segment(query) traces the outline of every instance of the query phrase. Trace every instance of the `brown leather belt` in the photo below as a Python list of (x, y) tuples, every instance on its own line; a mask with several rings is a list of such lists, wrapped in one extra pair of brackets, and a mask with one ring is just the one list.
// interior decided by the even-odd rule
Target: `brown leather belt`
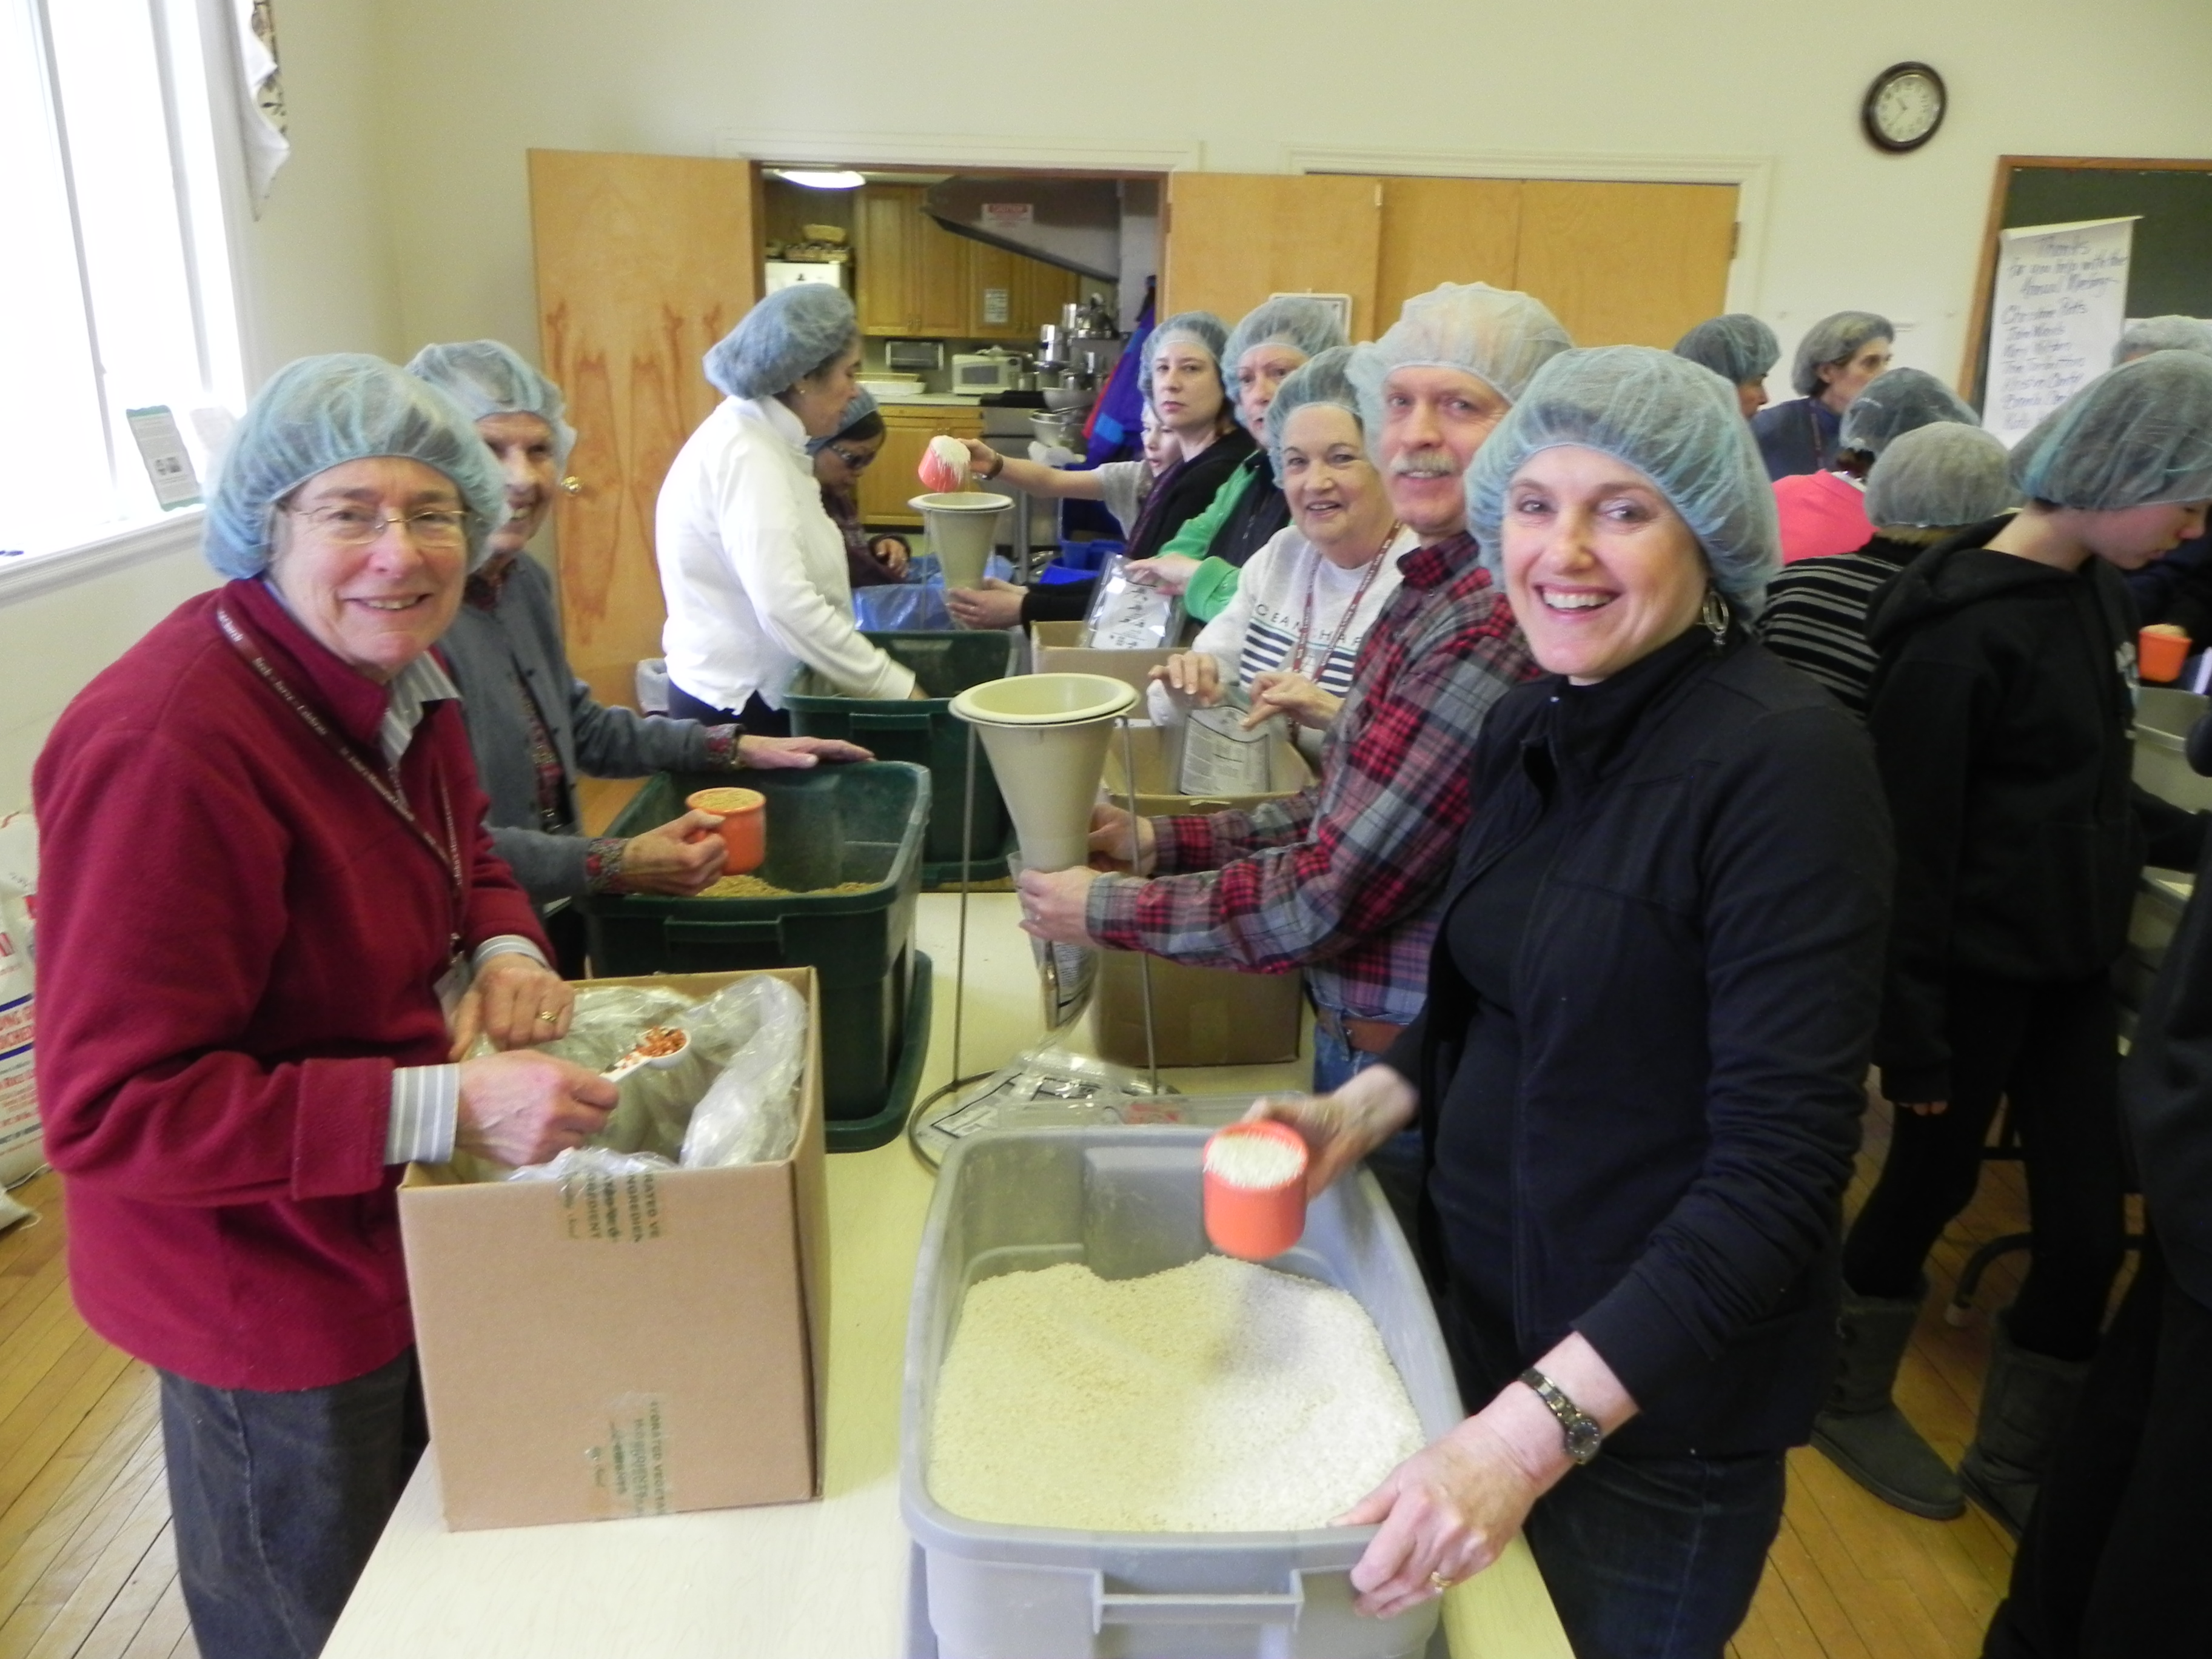
[(1332, 1009), (1316, 1007), (1316, 1024), (1354, 1052), (1376, 1055), (1385, 1054), (1406, 1027), (1379, 1020), (1345, 1017)]

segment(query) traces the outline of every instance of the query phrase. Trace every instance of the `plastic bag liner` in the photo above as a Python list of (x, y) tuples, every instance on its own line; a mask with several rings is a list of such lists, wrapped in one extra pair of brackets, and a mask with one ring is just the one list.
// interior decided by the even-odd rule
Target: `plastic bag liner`
[(592, 1070), (605, 1071), (628, 1054), (649, 1026), (673, 1026), (685, 1030), (691, 1041), (675, 1066), (634, 1071), (619, 1084), (619, 1102), (602, 1133), (580, 1150), (593, 1156), (556, 1170), (561, 1159), (515, 1174), (521, 1178), (558, 1178), (559, 1174), (627, 1173), (647, 1168), (702, 1168), (775, 1161), (788, 1155), (796, 1142), (800, 1109), (797, 1087), (808, 1043), (808, 1011), (804, 997), (784, 981), (761, 975), (738, 980), (702, 1001), (668, 989), (615, 987), (580, 991), (569, 1033), (543, 1050)]
[[(945, 604), (946, 584), (937, 556), (923, 554), (911, 558), (902, 582), (854, 588), (852, 594), (856, 625), (865, 631), (882, 632), (950, 631), (957, 627)], [(1011, 579), (1013, 568), (1005, 557), (994, 554), (986, 564), (986, 575), (1003, 580)]]

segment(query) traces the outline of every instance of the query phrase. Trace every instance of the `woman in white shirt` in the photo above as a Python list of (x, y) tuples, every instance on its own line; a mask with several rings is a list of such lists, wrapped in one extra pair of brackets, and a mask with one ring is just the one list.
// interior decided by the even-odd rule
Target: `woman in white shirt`
[(1283, 713), (1302, 728), (1298, 740), (1311, 757), (1348, 691), (1362, 644), (1401, 581), (1398, 558), (1418, 544), (1418, 536), (1395, 519), (1383, 479), (1370, 459), (1353, 388), (1344, 370), (1351, 351), (1340, 346), (1319, 354), (1283, 381), (1266, 418), (1268, 449), (1293, 520), (1249, 560), (1231, 605), (1201, 631), (1192, 649), (1154, 670), (1149, 700), (1153, 720), (1164, 724), (1181, 720), (1190, 707), (1218, 704), (1230, 684), (1247, 689), (1253, 706), (1248, 726)]
[(657, 561), (668, 615), (663, 641), (671, 679), (670, 714), (716, 723), (737, 718), (749, 732), (782, 736), (790, 728), (782, 698), (794, 676), (809, 668), (845, 696), (872, 700), (921, 697), (913, 673), (863, 637), (855, 628), (843, 537), (823, 507), (805, 441), (834, 434), (857, 388), (860, 341), (855, 311), (841, 289), (807, 283), (769, 295), (704, 357), (706, 378), (727, 395), (679, 451), (660, 490), (656, 517)]

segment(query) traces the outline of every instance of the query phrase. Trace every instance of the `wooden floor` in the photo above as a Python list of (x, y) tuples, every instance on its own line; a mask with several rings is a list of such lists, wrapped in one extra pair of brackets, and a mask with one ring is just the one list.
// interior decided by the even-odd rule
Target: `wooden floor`
[[(43, 1218), (0, 1237), (0, 1659), (197, 1659), (175, 1578), (153, 1382), (146, 1367), (125, 1358), (85, 1330), (67, 1297), (58, 1182), (49, 1174), (16, 1191)], [(1786, 1519), (1750, 1618), (1729, 1650), (1735, 1659), (1972, 1659), (2009, 1571), (2010, 1544), (1978, 1510), (1948, 1524), (1911, 1518), (1863, 1492), (1814, 1452), (1793, 1453)], [(1946, 1237), (1930, 1271), (1936, 1285), (1900, 1379), (1900, 1401), (1947, 1458), (1955, 1461), (1969, 1437), (1989, 1340), (1986, 1314), (1962, 1328), (1945, 1324), (1941, 1308), (1974, 1244), (2024, 1225), (2024, 1200), (2015, 1165), (1990, 1165), (1974, 1205)], [(1871, 1117), (1852, 1201), (1862, 1196), (1887, 1138), (1886, 1121)], [(1990, 1274), (1980, 1299), (1985, 1310), (2009, 1298), (2019, 1278), (2015, 1257)]]

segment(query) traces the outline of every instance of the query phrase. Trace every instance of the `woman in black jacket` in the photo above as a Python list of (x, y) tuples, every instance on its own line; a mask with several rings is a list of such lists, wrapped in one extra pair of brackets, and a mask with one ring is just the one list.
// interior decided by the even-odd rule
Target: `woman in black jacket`
[[(2134, 617), (2121, 579), (2202, 530), (2212, 483), (2212, 357), (2164, 350), (2100, 376), (2039, 425), (2010, 453), (2009, 477), (2030, 504), (1931, 548), (1887, 587), (1870, 617), (1868, 636), (1881, 658), (1868, 717), (1897, 830), (1899, 870), (1887, 983), (1875, 1055), (1883, 1093), (1898, 1109), (1884, 1170), (1846, 1241), (1844, 1350), (1834, 1395), (1816, 1426), (1820, 1449), (1877, 1496), (1920, 1515), (1957, 1515), (1968, 1495), (2016, 1534), (2050, 1447), (2092, 1355), (2123, 1251), (2124, 1168), (2117, 1112), (2118, 1029), (2109, 973), (2123, 948), (2149, 829), (2159, 864), (2191, 868), (2202, 827), (2130, 786)], [(1923, 1297), (1925, 1256), (1975, 1190), (1988, 1129), (2004, 1097), (2025, 1158), (2033, 1233), (2029, 1270), (2014, 1306), (2000, 1316), (1976, 1431), (1956, 1479), (1892, 1403), (1892, 1385)]]
[(1832, 700), (1749, 640), (1743, 625), (1778, 562), (1773, 501), (1732, 389), (1708, 369), (1644, 347), (1566, 352), (1540, 372), (1469, 473), (1470, 515), (1547, 677), (1512, 691), (1489, 717), (1473, 759), (1479, 805), (1443, 912), (1426, 1011), (1386, 1056), (1334, 1095), (1256, 1108), (1298, 1125), (1313, 1148), (1316, 1190), (1387, 1135), (1418, 1117), (1428, 1158), (1420, 1243), (1473, 1418), (1404, 1465), (1343, 1522), (1382, 1525), (1353, 1576), (1364, 1610), (1386, 1614), (1482, 1569), (1523, 1524), (1574, 1650), (1583, 1658), (1717, 1656), (1747, 1608), (1782, 1513), (1784, 1449), (1804, 1439), (1832, 1364), (1841, 1197), (1856, 1144), (1890, 869), (1887, 823), (1868, 743)]

